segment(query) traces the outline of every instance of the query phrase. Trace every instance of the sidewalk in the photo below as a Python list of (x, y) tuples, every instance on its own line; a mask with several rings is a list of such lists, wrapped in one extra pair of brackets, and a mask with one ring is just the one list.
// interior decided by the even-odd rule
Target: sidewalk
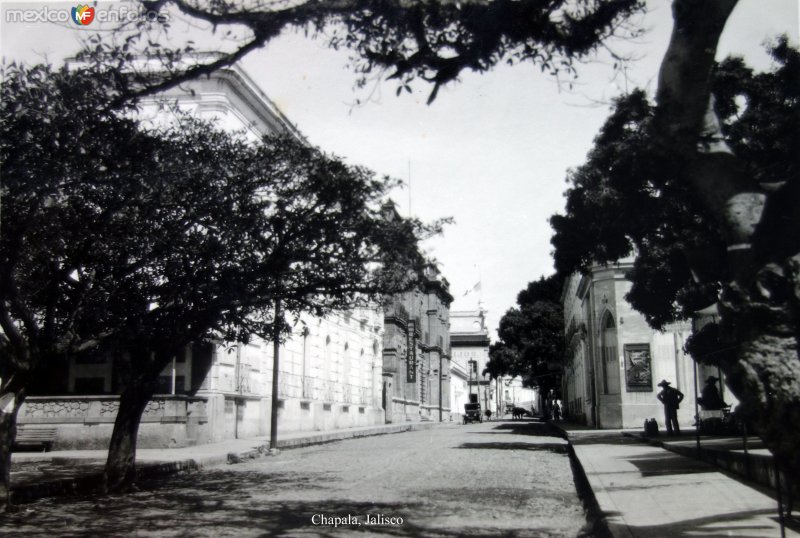
[[(609, 533), (614, 537), (721, 536), (781, 537), (776, 501), (769, 490), (753, 484), (749, 485), (709, 464), (687, 456), (665, 450), (662, 446), (654, 446), (639, 437), (638, 430), (592, 430), (563, 423), (551, 424), (567, 438), (596, 501), (596, 507)], [(786, 522), (786, 536), (800, 536), (797, 519)], [(694, 438), (682, 437), (666, 443), (677, 446), (690, 441), (693, 447)]]
[[(45, 452), (16, 452), (12, 453), (11, 478), (12, 502), (19, 503), (55, 495), (94, 491), (100, 483), (107, 454), (107, 450), (64, 450)], [(140, 478), (151, 478), (186, 470), (192, 470), (250, 459), (266, 454), (269, 449), (269, 436), (247, 439), (234, 439), (216, 443), (169, 449), (137, 449), (137, 473)], [(317, 444), (352, 438), (420, 430), (433, 428), (439, 422), (421, 422), (415, 423), (390, 424), (316, 432), (294, 432), (279, 435), (278, 448), (285, 449)]]

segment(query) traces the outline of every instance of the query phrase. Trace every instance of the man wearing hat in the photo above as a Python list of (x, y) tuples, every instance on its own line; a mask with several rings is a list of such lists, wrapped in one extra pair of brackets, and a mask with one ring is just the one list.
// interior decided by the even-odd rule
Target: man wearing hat
[(680, 430), (677, 418), (677, 412), (680, 402), (685, 398), (682, 392), (670, 386), (670, 382), (663, 380), (657, 385), (664, 389), (656, 395), (658, 399), (664, 406), (665, 414), (666, 430), (668, 435), (672, 435), (674, 429), (674, 433), (680, 435)]
[(703, 388), (701, 396), (698, 401), (703, 410), (720, 410), (727, 406), (721, 397), (716, 385), (716, 382), (720, 380), (712, 375), (707, 378), (705, 387)]

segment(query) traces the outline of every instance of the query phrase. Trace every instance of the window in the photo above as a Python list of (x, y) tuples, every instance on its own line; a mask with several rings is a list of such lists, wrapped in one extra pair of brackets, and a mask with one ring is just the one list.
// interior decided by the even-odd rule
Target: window
[(601, 350), (603, 381), (604, 389), (605, 394), (620, 394), (620, 381), (619, 362), (617, 350), (617, 332), (614, 319), (610, 312), (606, 311), (602, 319), (601, 326)]

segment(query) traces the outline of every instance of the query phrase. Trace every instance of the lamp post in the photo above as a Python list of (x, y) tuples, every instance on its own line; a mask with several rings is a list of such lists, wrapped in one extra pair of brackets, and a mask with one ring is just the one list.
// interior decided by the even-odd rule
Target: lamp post
[(439, 422), (443, 422), (442, 415), (442, 378), (443, 374), (442, 367), (442, 358), (441, 351), (439, 356), (438, 383), (438, 392)]

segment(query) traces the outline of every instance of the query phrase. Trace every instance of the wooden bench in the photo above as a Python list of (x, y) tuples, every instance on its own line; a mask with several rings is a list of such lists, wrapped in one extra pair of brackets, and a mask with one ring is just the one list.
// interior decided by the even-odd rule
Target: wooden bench
[(18, 429), (14, 444), (15, 448), (24, 447), (30, 447), (41, 446), (44, 453), (51, 449), (52, 445), (55, 441), (57, 429), (55, 427), (20, 425)]

